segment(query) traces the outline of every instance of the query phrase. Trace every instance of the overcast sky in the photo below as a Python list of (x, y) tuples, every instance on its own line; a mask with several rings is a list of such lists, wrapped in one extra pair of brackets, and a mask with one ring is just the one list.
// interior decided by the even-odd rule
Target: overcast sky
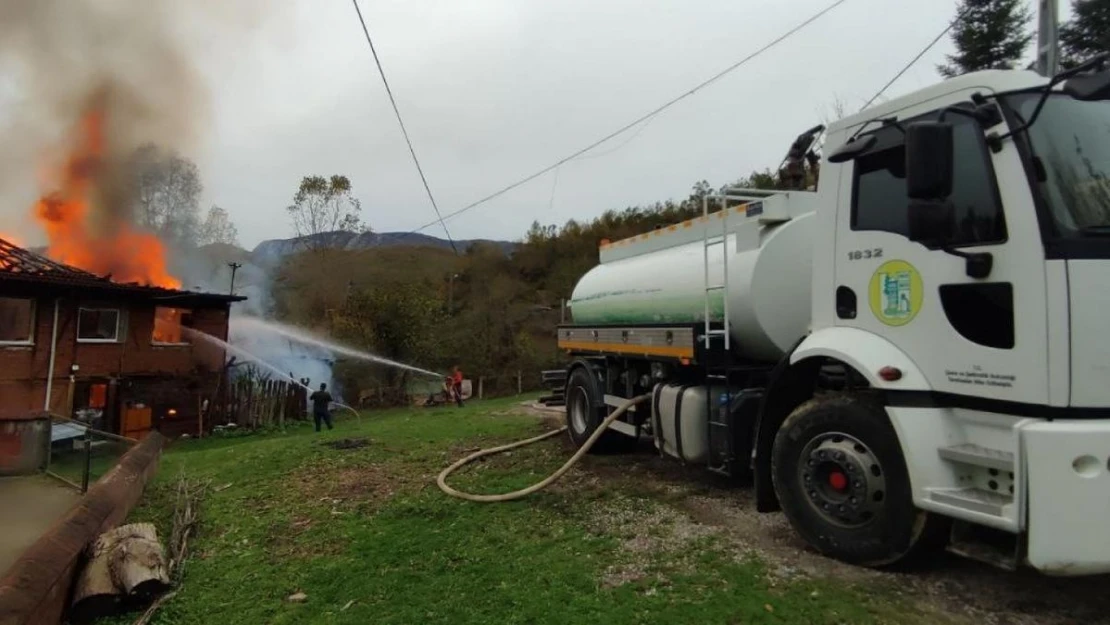
[[(430, 184), (443, 211), (448, 213), (567, 155), (682, 92), (767, 43), (833, 0), (410, 0), (361, 0), (362, 9)], [(837, 98), (854, 111), (932, 39), (954, 15), (956, 0), (849, 0), (823, 18), (730, 75), (660, 115), (630, 140), (635, 130), (560, 168), (557, 183), (550, 174), (447, 222), (454, 238), (519, 238), (533, 221), (561, 224), (570, 219), (589, 219), (607, 209), (685, 196), (694, 182), (706, 178), (715, 186), (780, 162), (795, 135), (826, 118)], [(409, 231), (434, 219), (349, 0), (286, 0), (272, 3), (276, 23), (229, 43), (230, 53), (202, 65), (212, 95), (212, 125), (202, 130), (205, 148), (196, 154), (205, 186), (205, 201), (228, 208), (246, 248), (264, 239), (292, 235), (285, 209), (304, 174), (349, 175), (363, 207), (363, 219), (378, 231)], [(889, 90), (889, 95), (901, 94), (937, 81), (935, 67), (952, 48), (946, 38)], [(443, 237), (438, 225), (424, 232)]]

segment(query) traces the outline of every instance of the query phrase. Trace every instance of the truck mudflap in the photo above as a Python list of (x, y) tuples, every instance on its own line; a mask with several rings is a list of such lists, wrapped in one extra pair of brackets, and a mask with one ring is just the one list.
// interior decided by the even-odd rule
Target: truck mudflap
[(1110, 524), (1110, 420), (1056, 420), (1031, 422), (1022, 427), (1022, 442), (1028, 488), (1027, 531), (1027, 560), (1030, 566), (1047, 575), (1060, 576), (1078, 576), (1110, 572), (1110, 540), (1106, 534)]

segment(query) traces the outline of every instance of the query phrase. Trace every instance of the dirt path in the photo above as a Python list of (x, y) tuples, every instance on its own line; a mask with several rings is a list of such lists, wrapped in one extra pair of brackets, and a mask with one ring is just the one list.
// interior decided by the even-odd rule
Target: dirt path
[(756, 513), (752, 489), (727, 485), (696, 469), (687, 469), (644, 450), (630, 456), (589, 458), (579, 472), (602, 482), (619, 482), (633, 489), (646, 490), (681, 510), (698, 523), (719, 529), (734, 550), (756, 554), (772, 568), (772, 573), (785, 579), (803, 576), (845, 579), (853, 582), (881, 584), (911, 599), (982, 624), (1015, 625), (1058, 625), (1110, 623), (1110, 576), (1079, 578), (1050, 578), (1028, 571), (1012, 573), (943, 553), (916, 571), (904, 573), (882, 572), (848, 565), (819, 555), (799, 539), (782, 513), (764, 514)]
[(36, 475), (30, 476), (0, 478), (0, 523), (0, 576), (46, 531), (46, 529), (80, 499), (80, 493), (49, 477)]
[[(913, 572), (896, 573), (860, 568), (823, 557), (811, 549), (797, 536), (782, 513), (762, 514), (756, 512), (751, 488), (733, 486), (698, 468), (684, 468), (674, 461), (658, 457), (648, 446), (632, 454), (616, 456), (590, 456), (567, 476), (569, 483), (562, 488), (605, 488), (618, 484), (624, 489), (643, 492), (663, 501), (686, 513), (695, 522), (716, 530), (736, 552), (755, 554), (772, 568), (772, 574), (788, 579), (800, 576), (835, 578), (866, 584), (879, 584), (924, 605), (986, 625), (1082, 625), (1110, 624), (1110, 576), (1075, 578), (1051, 578), (1027, 570), (1013, 573), (944, 553)], [(555, 428), (562, 424), (562, 416), (552, 410), (528, 410)], [(574, 451), (568, 440), (559, 438), (568, 456)]]

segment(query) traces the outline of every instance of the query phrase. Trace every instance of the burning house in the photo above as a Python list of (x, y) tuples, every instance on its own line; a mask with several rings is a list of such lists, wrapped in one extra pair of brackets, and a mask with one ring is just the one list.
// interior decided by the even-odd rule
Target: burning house
[(213, 402), (225, 383), (224, 352), (214, 344), (192, 340), (200, 331), (225, 341), (227, 337), (230, 304), (246, 298), (227, 295), (191, 292), (169, 287), (119, 282), (36, 254), (0, 239), (0, 421), (9, 425), (0, 428), (0, 460), (19, 440), (18, 422), (44, 410), (89, 423), (94, 428), (137, 438), (153, 428), (171, 436), (199, 432), (208, 403)]

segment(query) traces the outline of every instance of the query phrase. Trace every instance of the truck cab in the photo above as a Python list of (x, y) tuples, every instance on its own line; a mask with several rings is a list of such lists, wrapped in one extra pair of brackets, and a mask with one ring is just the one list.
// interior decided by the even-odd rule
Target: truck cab
[(1101, 74), (1053, 81), (1028, 71), (987, 71), (961, 76), (831, 125), (826, 145), (843, 146), (822, 169), (817, 228), (836, 235), (816, 242), (815, 261), (812, 332), (790, 357), (794, 364), (819, 356), (845, 361), (878, 391), (901, 444), (916, 507), (963, 523), (988, 527), (1013, 535), (1016, 559), (1053, 574), (1110, 572), (1110, 545), (1103, 536), (1110, 513), (1110, 320), (1110, 102), (1097, 90), (1110, 84)]

